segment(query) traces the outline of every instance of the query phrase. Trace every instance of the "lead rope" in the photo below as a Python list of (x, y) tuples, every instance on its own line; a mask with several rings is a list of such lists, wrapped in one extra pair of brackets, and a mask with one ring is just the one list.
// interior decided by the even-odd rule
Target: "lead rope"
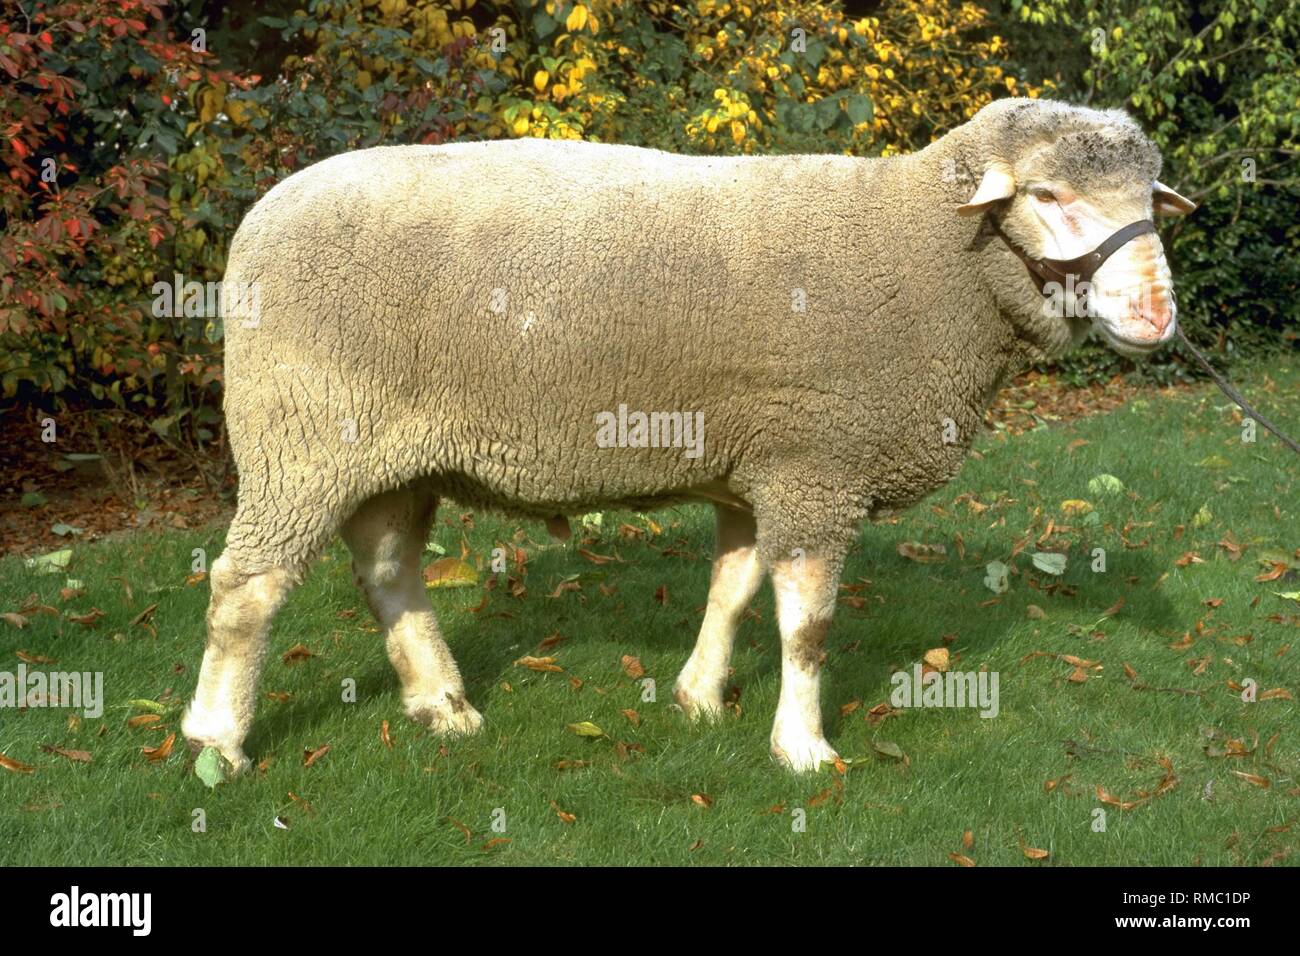
[(1300, 455), (1300, 445), (1284, 433), (1256, 411), (1213, 367), (1206, 358), (1188, 339), (1180, 326), (1175, 330), (1178, 337), (1223, 392), (1256, 421), (1277, 437), (1291, 450)]

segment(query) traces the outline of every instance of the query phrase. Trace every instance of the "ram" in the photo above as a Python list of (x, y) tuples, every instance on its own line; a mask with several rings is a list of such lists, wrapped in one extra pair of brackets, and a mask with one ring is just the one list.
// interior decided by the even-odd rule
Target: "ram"
[[(717, 539), (708, 602), (698, 641), (675, 686), (676, 702), (694, 719), (719, 713), (737, 621), (766, 575), (774, 584), (782, 653), (781, 688), (770, 750), (791, 769), (807, 771), (836, 756), (822, 733), (818, 680), (842, 562), (864, 518), (914, 502), (955, 475), (997, 387), (1028, 361), (1060, 355), (1094, 329), (1124, 354), (1147, 354), (1176, 330), (1171, 279), (1151, 214), (1188, 212), (1192, 204), (1158, 182), (1160, 154), (1125, 113), (1006, 98), (915, 154), (874, 160), (839, 156), (687, 157), (623, 146), (537, 140), (375, 148), (329, 158), (279, 183), (248, 214), (231, 243), (226, 284), (255, 292), (226, 314), (226, 420), (239, 478), (238, 504), (222, 555), (212, 564), (207, 649), (183, 733), (242, 768), (271, 618), (320, 551), (340, 531), (400, 679), (407, 715), (441, 733), (472, 733), (481, 726), (422, 586), (421, 554), (440, 499), (541, 519), (563, 532), (565, 514), (704, 501), (716, 508)], [(656, 412), (678, 417), (691, 440), (650, 442), (638, 426)]]

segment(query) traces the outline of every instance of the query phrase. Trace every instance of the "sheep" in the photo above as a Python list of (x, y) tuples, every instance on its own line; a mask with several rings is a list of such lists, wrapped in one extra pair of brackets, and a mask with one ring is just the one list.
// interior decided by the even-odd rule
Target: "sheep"
[[(1193, 207), (1158, 180), (1161, 156), (1128, 115), (1036, 100), (1002, 99), (915, 154), (873, 160), (843, 156), (687, 157), (627, 146), (533, 140), (374, 148), (337, 155), (284, 179), (250, 210), (231, 242), (226, 282), (258, 290), (256, 311), (233, 309), (226, 317), (226, 420), (240, 488), (224, 551), (211, 567), (206, 652), (183, 730), (193, 748), (212, 746), (240, 770), (271, 618), (336, 531), (350, 549), (355, 577), (383, 631), (408, 716), (440, 734), (471, 734), (482, 726), (436, 621), (421, 579), (421, 554), (440, 499), (538, 520), (564, 538), (569, 514), (703, 502), (716, 509), (716, 545), (708, 601), (698, 640), (675, 685), (674, 700), (692, 720), (718, 716), (737, 622), (766, 576), (775, 592), (783, 664), (770, 753), (794, 771), (810, 771), (837, 757), (823, 735), (818, 682), (842, 564), (863, 520), (914, 503), (956, 474), (993, 393), (1026, 362), (1059, 356), (1094, 329), (1125, 354), (1144, 355), (1170, 338), (1176, 323), (1169, 270), (1156, 234), (1129, 240), (1090, 276), (1092, 289), (1039, 290), (1025, 266), (1043, 256), (1079, 257), (1125, 223)], [(664, 441), (646, 440), (650, 414), (678, 414)], [(698, 421), (698, 455), (674, 440)]]

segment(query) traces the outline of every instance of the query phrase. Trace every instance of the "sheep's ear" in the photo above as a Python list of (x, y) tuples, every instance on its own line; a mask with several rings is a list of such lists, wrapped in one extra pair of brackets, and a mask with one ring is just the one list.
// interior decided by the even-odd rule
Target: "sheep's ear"
[(988, 166), (976, 192), (966, 204), (959, 206), (957, 210), (960, 215), (967, 216), (981, 213), (993, 204), (1011, 197), (1015, 194), (1016, 184), (1013, 172), (1009, 165), (995, 161)]
[(1153, 187), (1153, 209), (1155, 214), (1167, 216), (1180, 216), (1188, 214), (1197, 208), (1197, 204), (1179, 194), (1174, 190), (1156, 180)]

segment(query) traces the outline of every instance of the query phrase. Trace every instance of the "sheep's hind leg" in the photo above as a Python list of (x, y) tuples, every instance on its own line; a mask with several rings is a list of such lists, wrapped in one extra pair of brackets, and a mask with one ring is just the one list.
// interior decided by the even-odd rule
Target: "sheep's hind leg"
[(254, 716), (257, 683), (266, 651), (268, 632), (274, 615), (294, 585), (296, 579), (288, 568), (279, 565), (258, 571), (248, 570), (259, 566), (229, 547), (212, 565), (209, 577), (212, 592), (207, 613), (208, 638), (196, 691), (182, 722), (182, 733), (196, 751), (212, 745), (239, 773), (247, 769), (249, 762), (242, 748)]
[(441, 734), (470, 734), (478, 730), (483, 719), (467, 701), (459, 670), (439, 630), (421, 575), (421, 557), (437, 503), (436, 496), (422, 487), (411, 486), (382, 494), (366, 501), (343, 527), (342, 535), (353, 556), (353, 571), (376, 619), (385, 630), (387, 652), (401, 680), (405, 712), (413, 720)]
[(735, 634), (744, 610), (762, 583), (763, 569), (755, 544), (755, 523), (751, 514), (719, 505), (716, 509), (716, 543), (707, 608), (695, 647), (676, 683), (673, 697), (692, 720), (717, 718), (723, 711), (723, 698)]

